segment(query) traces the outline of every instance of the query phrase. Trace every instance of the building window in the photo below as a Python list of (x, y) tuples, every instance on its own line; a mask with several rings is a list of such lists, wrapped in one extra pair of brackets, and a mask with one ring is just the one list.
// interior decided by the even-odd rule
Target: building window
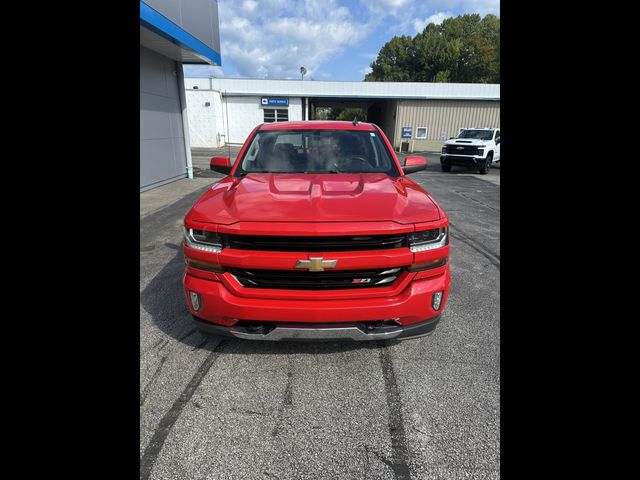
[(416, 130), (415, 139), (426, 139), (427, 137), (427, 127), (418, 127)]
[(275, 122), (288, 121), (288, 109), (264, 109), (264, 122), (267, 123)]
[(277, 109), (276, 112), (277, 116), (276, 121), (288, 121), (288, 110), (286, 109)]
[(264, 109), (264, 121), (265, 123), (270, 122), (274, 122), (275, 120), (275, 109)]

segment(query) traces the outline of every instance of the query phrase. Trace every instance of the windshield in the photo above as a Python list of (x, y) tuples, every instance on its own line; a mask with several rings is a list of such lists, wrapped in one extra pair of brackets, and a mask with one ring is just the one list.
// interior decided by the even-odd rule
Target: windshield
[(493, 130), (462, 130), (457, 138), (467, 138), (471, 139), (490, 140), (493, 138)]
[(378, 132), (345, 130), (273, 130), (271, 131), (258, 131), (252, 140), (236, 172), (237, 176), (253, 172), (270, 173), (372, 173), (376, 172), (385, 173), (391, 176), (400, 176), (398, 171)]

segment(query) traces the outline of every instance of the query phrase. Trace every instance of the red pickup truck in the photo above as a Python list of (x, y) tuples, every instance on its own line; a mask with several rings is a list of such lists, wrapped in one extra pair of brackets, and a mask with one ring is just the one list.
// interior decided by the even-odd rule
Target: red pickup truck
[(433, 333), (446, 304), (450, 284), (448, 218), (434, 199), (406, 175), (426, 168), (425, 157), (409, 156), (402, 167), (384, 133), (376, 125), (362, 122), (306, 121), (261, 124), (253, 130), (232, 165), (228, 157), (212, 157), (211, 169), (228, 175), (205, 192), (184, 218), (184, 245), (185, 269), (183, 283), (188, 307), (201, 332), (247, 339), (272, 340), (369, 340), (415, 338)]

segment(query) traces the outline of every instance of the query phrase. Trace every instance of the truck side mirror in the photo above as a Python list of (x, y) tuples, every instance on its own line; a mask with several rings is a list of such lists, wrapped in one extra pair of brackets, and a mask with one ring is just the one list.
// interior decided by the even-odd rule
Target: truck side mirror
[(210, 162), (210, 166), (211, 170), (227, 175), (231, 172), (232, 166), (231, 167), (230, 157), (212, 157)]
[(500, 138), (497, 138), (495, 141), (496, 144), (500, 144)]
[(405, 164), (402, 168), (405, 174), (409, 174), (417, 172), (425, 169), (427, 165), (427, 161), (425, 157), (421, 156), (407, 156), (405, 160)]

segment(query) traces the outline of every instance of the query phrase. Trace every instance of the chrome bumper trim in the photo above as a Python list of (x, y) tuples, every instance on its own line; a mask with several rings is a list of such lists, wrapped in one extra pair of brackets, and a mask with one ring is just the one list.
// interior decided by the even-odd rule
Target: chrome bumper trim
[(437, 316), (419, 323), (405, 326), (365, 326), (361, 323), (319, 324), (295, 324), (287, 323), (274, 325), (272, 329), (253, 328), (245, 326), (237, 326), (227, 327), (207, 322), (194, 317), (198, 330), (203, 333), (226, 336), (246, 340), (279, 341), (285, 340), (300, 341), (336, 341), (340, 340), (355, 341), (367, 341), (396, 339), (401, 340), (431, 335), (440, 320), (440, 315)]
[(276, 327), (267, 334), (253, 333), (237, 330), (232, 328), (229, 333), (235, 337), (250, 340), (263, 340), (270, 341), (293, 340), (351, 340), (355, 341), (376, 340), (392, 339), (397, 337), (402, 333), (402, 329), (386, 332), (380, 332), (366, 333), (358, 327), (315, 328), (306, 328)]

